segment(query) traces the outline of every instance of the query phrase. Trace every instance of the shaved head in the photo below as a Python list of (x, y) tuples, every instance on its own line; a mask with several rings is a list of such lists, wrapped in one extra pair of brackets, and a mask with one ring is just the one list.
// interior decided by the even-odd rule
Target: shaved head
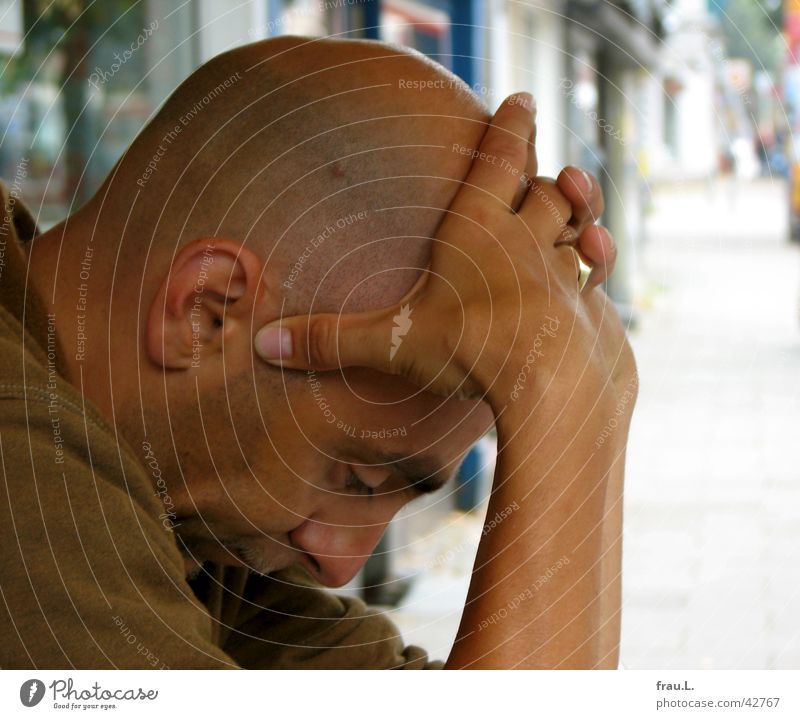
[[(411, 457), (447, 477), (469, 447), (491, 424), (491, 410), (473, 403), (435, 397), (395, 377), (357, 367), (323, 374), (284, 371), (258, 361), (252, 344), (258, 328), (284, 315), (323, 311), (349, 312), (391, 305), (409, 290), (428, 263), (434, 235), (468, 171), (489, 119), (486, 109), (461, 81), (420, 54), (374, 42), (282, 37), (231, 50), (198, 69), (173, 93), (128, 149), (94, 197), (76, 213), (36, 239), (31, 252), (37, 291), (58, 307), (61, 342), (67, 347), (68, 374), (134, 449), (145, 445), (157, 457), (170, 500), (167, 511), (188, 554), (228, 563), (244, 555), (261, 570), (289, 566), (303, 553), (317, 557), (325, 583), (345, 582), (372, 549), (390, 518), (414, 496), (406, 479), (386, 470), (386, 458)], [(387, 491), (365, 504), (355, 472), (366, 472)], [(85, 277), (85, 304), (75, 310), (76, 279)], [(71, 348), (86, 348), (79, 358)]]
[[(109, 206), (100, 223), (114, 226), (110, 236), (121, 237), (126, 276), (147, 284), (147, 275), (162, 269), (186, 241), (207, 235), (233, 238), (261, 254), (274, 270), (287, 313), (362, 309), (395, 301), (413, 284), (417, 272), (403, 268), (425, 267), (433, 234), (471, 161), (457, 149), (476, 146), (485, 130), (489, 114), (463, 82), (420, 54), (370, 41), (328, 40), (282, 37), (238, 48), (215, 58), (193, 73), (172, 95), (132, 145), (93, 202)], [(148, 265), (139, 272), (130, 271), (149, 254)]]

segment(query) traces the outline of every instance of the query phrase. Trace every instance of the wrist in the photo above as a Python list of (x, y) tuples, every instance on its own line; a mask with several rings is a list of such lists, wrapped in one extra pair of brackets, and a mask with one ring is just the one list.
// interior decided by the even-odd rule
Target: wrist
[(631, 406), (623, 406), (616, 393), (601, 377), (590, 377), (586, 371), (582, 377), (562, 366), (557, 373), (549, 372), (544, 366), (530, 374), (522, 390), (518, 379), (503, 388), (500, 384), (490, 397), (498, 438), (498, 449), (532, 460), (535, 451), (537, 461), (541, 461), (543, 454), (552, 455), (554, 462), (569, 455), (589, 456), (594, 453), (603, 454), (625, 445)]
[(487, 395), (497, 417), (500, 411), (520, 404), (532, 406), (540, 400), (543, 392), (557, 389), (552, 386), (554, 380), (563, 381), (569, 371), (564, 362), (564, 345), (559, 340), (559, 332), (563, 324), (556, 311), (542, 313), (528, 331), (517, 333), (515, 344), (506, 351), (505, 355), (495, 360), (494, 367), (501, 367), (486, 383)]

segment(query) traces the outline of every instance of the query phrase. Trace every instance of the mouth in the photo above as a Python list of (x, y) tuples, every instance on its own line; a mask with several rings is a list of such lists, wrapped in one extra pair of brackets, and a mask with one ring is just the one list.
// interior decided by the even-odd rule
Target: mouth
[(296, 564), (298, 564), (307, 570), (310, 575), (314, 578), (318, 578), (322, 572), (321, 567), (317, 561), (309, 554), (298, 549), (297, 560)]

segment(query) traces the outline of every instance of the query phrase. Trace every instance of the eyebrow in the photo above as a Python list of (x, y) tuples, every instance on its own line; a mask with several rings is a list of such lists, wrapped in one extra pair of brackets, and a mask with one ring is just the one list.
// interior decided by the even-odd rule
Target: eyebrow
[(442, 488), (449, 480), (453, 474), (442, 467), (440, 462), (431, 457), (419, 456), (410, 457), (405, 454), (381, 454), (380, 462), (400, 473), (410, 487), (421, 494), (431, 494)]

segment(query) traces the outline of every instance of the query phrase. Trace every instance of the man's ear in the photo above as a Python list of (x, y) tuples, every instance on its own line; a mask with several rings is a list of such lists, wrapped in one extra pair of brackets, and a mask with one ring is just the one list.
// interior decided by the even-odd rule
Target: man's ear
[(224, 238), (212, 237), (195, 239), (180, 250), (158, 289), (150, 309), (146, 333), (147, 351), (152, 360), (166, 369), (184, 369), (200, 366), (200, 360), (221, 353), (223, 339), (228, 340), (238, 332), (246, 332), (249, 344), (252, 324), (251, 313), (263, 294), (262, 270), (264, 262), (251, 250), (239, 243)]

